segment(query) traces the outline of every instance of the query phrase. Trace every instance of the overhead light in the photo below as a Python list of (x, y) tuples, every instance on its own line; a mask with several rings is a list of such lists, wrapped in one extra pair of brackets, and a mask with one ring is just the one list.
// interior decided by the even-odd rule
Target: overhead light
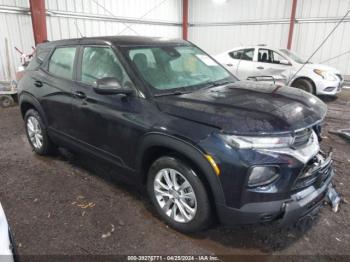
[(227, 2), (227, 0), (211, 0), (216, 4), (223, 4)]

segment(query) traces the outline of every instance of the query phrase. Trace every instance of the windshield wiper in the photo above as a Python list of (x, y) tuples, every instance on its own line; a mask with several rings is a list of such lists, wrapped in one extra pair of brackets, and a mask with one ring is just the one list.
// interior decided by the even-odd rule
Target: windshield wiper
[(227, 80), (223, 81), (209, 81), (205, 83), (209, 84), (204, 88), (209, 88), (216, 87), (221, 85), (230, 84), (228, 83), (233, 83), (233, 81)]
[(180, 95), (185, 94), (190, 92), (179, 91), (178, 89), (178, 91), (170, 92), (159, 93), (154, 95), (155, 97), (168, 96), (176, 95)]

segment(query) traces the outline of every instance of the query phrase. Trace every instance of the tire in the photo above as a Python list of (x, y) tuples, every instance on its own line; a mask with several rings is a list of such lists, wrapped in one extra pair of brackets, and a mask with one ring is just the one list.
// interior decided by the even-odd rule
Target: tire
[[(196, 232), (204, 229), (209, 226), (211, 219), (211, 210), (207, 192), (203, 184), (192, 167), (183, 161), (174, 157), (165, 156), (156, 160), (149, 169), (147, 183), (147, 188), (151, 201), (158, 213), (167, 224), (177, 230), (186, 233)], [(167, 190), (164, 186), (168, 187), (170, 183), (173, 185), (172, 189)], [(170, 180), (169, 184), (165, 179), (167, 175)], [(174, 176), (177, 185), (174, 186)], [(185, 198), (184, 194), (188, 195)], [(163, 184), (163, 187), (159, 182)]]
[(305, 79), (301, 78), (294, 81), (292, 86), (299, 89), (303, 90), (312, 94), (315, 94), (315, 89), (313, 85), (310, 80)]
[(14, 100), (11, 96), (5, 95), (1, 97), (0, 96), (1, 106), (1, 107), (6, 108), (12, 106), (14, 104)]
[[(40, 155), (52, 155), (55, 151), (55, 147), (48, 136), (46, 128), (38, 112), (33, 109), (29, 109), (26, 113), (24, 118), (25, 120), (25, 127), (28, 140), (34, 152)], [(39, 144), (38, 139), (40, 142)]]

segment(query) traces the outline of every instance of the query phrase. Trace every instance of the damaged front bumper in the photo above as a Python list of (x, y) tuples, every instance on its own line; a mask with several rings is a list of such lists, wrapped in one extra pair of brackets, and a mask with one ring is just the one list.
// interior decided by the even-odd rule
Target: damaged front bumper
[[(312, 165), (305, 173), (309, 171), (311, 173), (305, 177), (301, 176), (301, 181), (296, 181), (291, 196), (287, 199), (266, 202), (248, 203), (237, 209), (218, 204), (217, 209), (221, 223), (226, 225), (249, 224), (263, 223), (268, 222), (275, 221), (282, 226), (290, 225), (306, 217), (311, 216), (318, 212), (325, 200), (330, 200), (332, 206), (338, 206), (340, 199), (332, 184), (332, 179), (335, 174), (332, 164), (331, 153), (326, 156), (321, 151), (316, 157), (321, 161), (316, 165)], [(324, 157), (319, 156), (323, 154)]]
[(328, 193), (330, 189), (334, 190), (332, 184), (332, 179), (335, 174), (334, 170), (332, 168), (330, 176), (326, 180), (321, 187), (317, 189), (315, 186), (311, 186), (291, 196), (291, 200), (284, 202), (283, 209), (283, 215), (281, 221), (280, 220), (281, 225), (288, 225), (318, 211), (321, 206), (326, 198)]

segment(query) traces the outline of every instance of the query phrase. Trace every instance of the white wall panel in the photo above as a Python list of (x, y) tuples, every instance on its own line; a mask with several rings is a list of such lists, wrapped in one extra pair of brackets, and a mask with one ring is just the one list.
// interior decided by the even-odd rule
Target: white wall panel
[[(46, 0), (46, 6), (48, 13), (47, 20), (48, 40), (55, 40), (80, 37), (79, 31), (85, 36), (116, 35), (120, 33), (123, 35), (135, 35), (158, 36), (176, 38), (181, 37), (182, 5), (182, 0)], [(0, 80), (7, 79), (13, 79), (17, 67), (19, 66), (20, 58), (19, 54), (14, 49), (14, 45), (27, 53), (31, 53), (31, 47), (34, 46), (34, 41), (31, 20), (29, 13), (29, 0), (0, 0), (0, 6), (17, 8), (14, 13), (0, 9)], [(121, 20), (125, 19), (142, 20), (146, 24), (132, 23), (122, 23), (117, 19)], [(5, 38), (8, 40), (10, 55), (9, 62), (6, 57), (5, 50)], [(7, 67), (7, 63), (10, 63), (10, 73)], [(128, 26), (132, 28), (125, 28)]]
[[(339, 18), (334, 22), (324, 21), (305, 22), (301, 20), (301, 22), (296, 24), (295, 29), (292, 49), (299, 53), (302, 56), (306, 58), (310, 56), (316, 48), (317, 48), (336, 25), (339, 19), (345, 15), (350, 6), (350, 0), (298, 0), (298, 7), (296, 16), (300, 19), (313, 18), (323, 18), (328, 17)], [(311, 60), (316, 63), (323, 62), (340, 70), (343, 74), (350, 75), (350, 36), (349, 32), (350, 28), (350, 22), (347, 18), (336, 30)]]
[[(292, 0), (229, 0), (223, 5), (214, 4), (212, 0), (190, 0), (190, 21), (192, 25), (189, 31), (189, 39), (213, 55), (237, 46), (264, 43), (278, 47), (286, 47), (289, 33), (289, 21), (291, 10)], [(343, 16), (350, 7), (350, 0), (298, 0), (296, 16), (297, 22), (295, 26), (292, 49), (304, 57), (309, 57), (333, 28), (338, 20)], [(346, 75), (350, 75), (350, 26), (350, 17), (344, 21), (315, 56), (311, 60), (316, 63), (323, 62), (340, 70)], [(348, 53), (332, 60), (325, 61), (348, 51)]]

